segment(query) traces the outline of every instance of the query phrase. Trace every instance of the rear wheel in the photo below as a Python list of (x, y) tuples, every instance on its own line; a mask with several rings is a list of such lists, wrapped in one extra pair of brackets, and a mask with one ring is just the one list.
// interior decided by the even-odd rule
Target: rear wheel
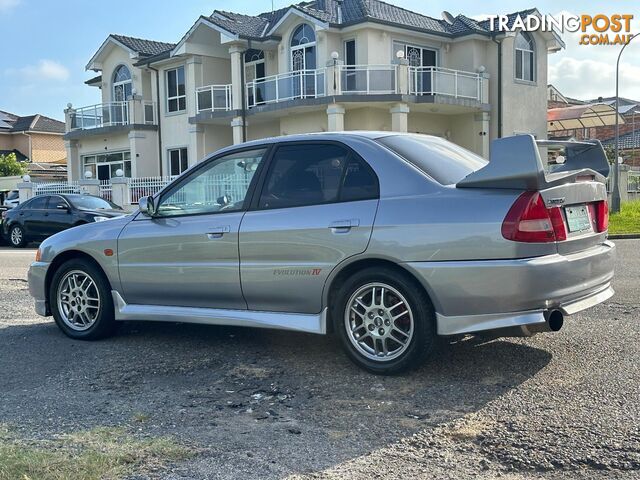
[(82, 259), (76, 259), (65, 262), (55, 273), (49, 291), (49, 303), (55, 320), (59, 328), (71, 338), (89, 340), (104, 338), (112, 334), (115, 328), (114, 308), (108, 281), (102, 271), (89, 261)]
[(393, 374), (419, 366), (435, 347), (436, 339), (435, 319), (430, 300), (424, 291), (407, 274), (386, 268), (371, 268), (360, 271), (351, 277), (341, 286), (332, 313), (334, 327), (348, 355), (356, 364), (373, 373), (380, 374)]
[(23, 228), (19, 225), (15, 225), (10, 228), (9, 235), (9, 240), (11, 244), (14, 248), (21, 248), (25, 246), (27, 242)]

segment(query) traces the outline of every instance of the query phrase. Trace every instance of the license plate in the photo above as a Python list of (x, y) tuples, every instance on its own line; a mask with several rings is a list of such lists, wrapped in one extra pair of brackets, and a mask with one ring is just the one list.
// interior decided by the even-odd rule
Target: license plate
[(566, 215), (569, 232), (579, 232), (592, 230), (592, 227), (587, 206), (585, 205), (577, 205), (573, 206), (565, 207), (565, 211)]

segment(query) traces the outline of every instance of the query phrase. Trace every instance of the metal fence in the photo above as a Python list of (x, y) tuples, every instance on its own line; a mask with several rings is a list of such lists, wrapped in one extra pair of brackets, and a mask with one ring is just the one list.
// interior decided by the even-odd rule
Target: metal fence
[(77, 181), (75, 182), (67, 182), (63, 183), (59, 182), (49, 182), (33, 183), (33, 194), (34, 196), (46, 194), (77, 194), (81, 193), (80, 187)]
[(111, 201), (112, 201), (112, 186), (111, 182), (108, 178), (107, 180), (100, 180), (99, 191), (100, 196), (105, 199)]
[(325, 95), (325, 69), (319, 69), (315, 70), (303, 70), (288, 72), (257, 79), (246, 84), (246, 93), (247, 103), (249, 108), (268, 103), (275, 103), (292, 99), (321, 97)]
[(196, 88), (196, 99), (197, 113), (204, 111), (227, 111), (232, 109), (232, 94), (231, 83), (226, 85), (212, 85)]
[(439, 95), (470, 99), (478, 101), (482, 101), (482, 77), (476, 73), (431, 66), (429, 67), (410, 67), (409, 71), (410, 89), (410, 94), (421, 95)]
[(165, 176), (163, 177), (150, 177), (130, 178), (128, 184), (129, 188), (130, 202), (132, 204), (137, 204), (140, 198), (153, 195), (163, 188), (175, 178), (175, 176)]
[(340, 65), (341, 90), (343, 93), (356, 94), (390, 94), (397, 93), (397, 69), (395, 65)]

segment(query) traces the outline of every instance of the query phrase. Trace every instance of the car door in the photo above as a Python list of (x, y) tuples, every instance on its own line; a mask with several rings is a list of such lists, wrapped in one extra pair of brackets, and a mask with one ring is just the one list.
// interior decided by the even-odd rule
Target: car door
[(366, 249), (370, 238), (378, 201), (378, 182), (374, 172), (364, 161), (342, 144), (333, 142), (317, 143), (292, 143), (279, 145), (273, 155), (259, 196), (257, 195), (250, 211), (245, 214), (240, 230), (240, 267), (243, 291), (249, 309), (256, 310), (309, 313), (318, 313), (321, 309), (322, 290), (329, 273), (341, 261)]
[(29, 202), (28, 209), (25, 209), (22, 222), (24, 227), (25, 233), (30, 239), (43, 238), (46, 236), (46, 219), (47, 207), (49, 196), (47, 195), (39, 195)]
[(131, 304), (140, 304), (233, 309), (247, 309), (240, 286), (238, 244), (238, 232), (254, 176), (265, 155), (266, 148), (253, 148), (232, 153), (205, 162), (178, 180), (155, 199), (157, 213), (152, 217), (140, 214), (124, 228), (118, 240), (119, 269), (125, 301)]
[(44, 235), (49, 236), (74, 226), (74, 216), (68, 202), (62, 197), (57, 195), (50, 196), (45, 215), (45, 221), (43, 225)]

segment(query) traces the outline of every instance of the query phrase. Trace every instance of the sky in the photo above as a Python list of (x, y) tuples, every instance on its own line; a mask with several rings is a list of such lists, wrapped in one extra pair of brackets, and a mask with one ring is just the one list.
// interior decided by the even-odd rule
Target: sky
[[(215, 9), (254, 14), (271, 10), (272, 0), (173, 0), (111, 0), (99, 2), (84, 0), (0, 0), (0, 109), (21, 115), (39, 113), (63, 120), (64, 107), (69, 103), (78, 107), (100, 102), (99, 89), (84, 85), (84, 81), (94, 76), (95, 72), (85, 71), (85, 65), (109, 34), (116, 33), (162, 41), (177, 42), (201, 15), (208, 15)], [(576, 34), (565, 33), (563, 37), (567, 45), (565, 50), (549, 56), (549, 81), (570, 97), (585, 99), (615, 95), (615, 63), (620, 46), (579, 46)], [(562, 11), (578, 14), (607, 14), (618, 13), (633, 14), (632, 33), (640, 33), (640, 2), (627, 0), (607, 1), (518, 1), (388, 0), (396, 5), (440, 19), (443, 9), (455, 15), (461, 13), (474, 18), (491, 14), (501, 14), (536, 7), (544, 14), (557, 14)], [(627, 47), (621, 60), (620, 95), (640, 100), (640, 38)], [(273, 0), (275, 8), (287, 7), (292, 1)]]

